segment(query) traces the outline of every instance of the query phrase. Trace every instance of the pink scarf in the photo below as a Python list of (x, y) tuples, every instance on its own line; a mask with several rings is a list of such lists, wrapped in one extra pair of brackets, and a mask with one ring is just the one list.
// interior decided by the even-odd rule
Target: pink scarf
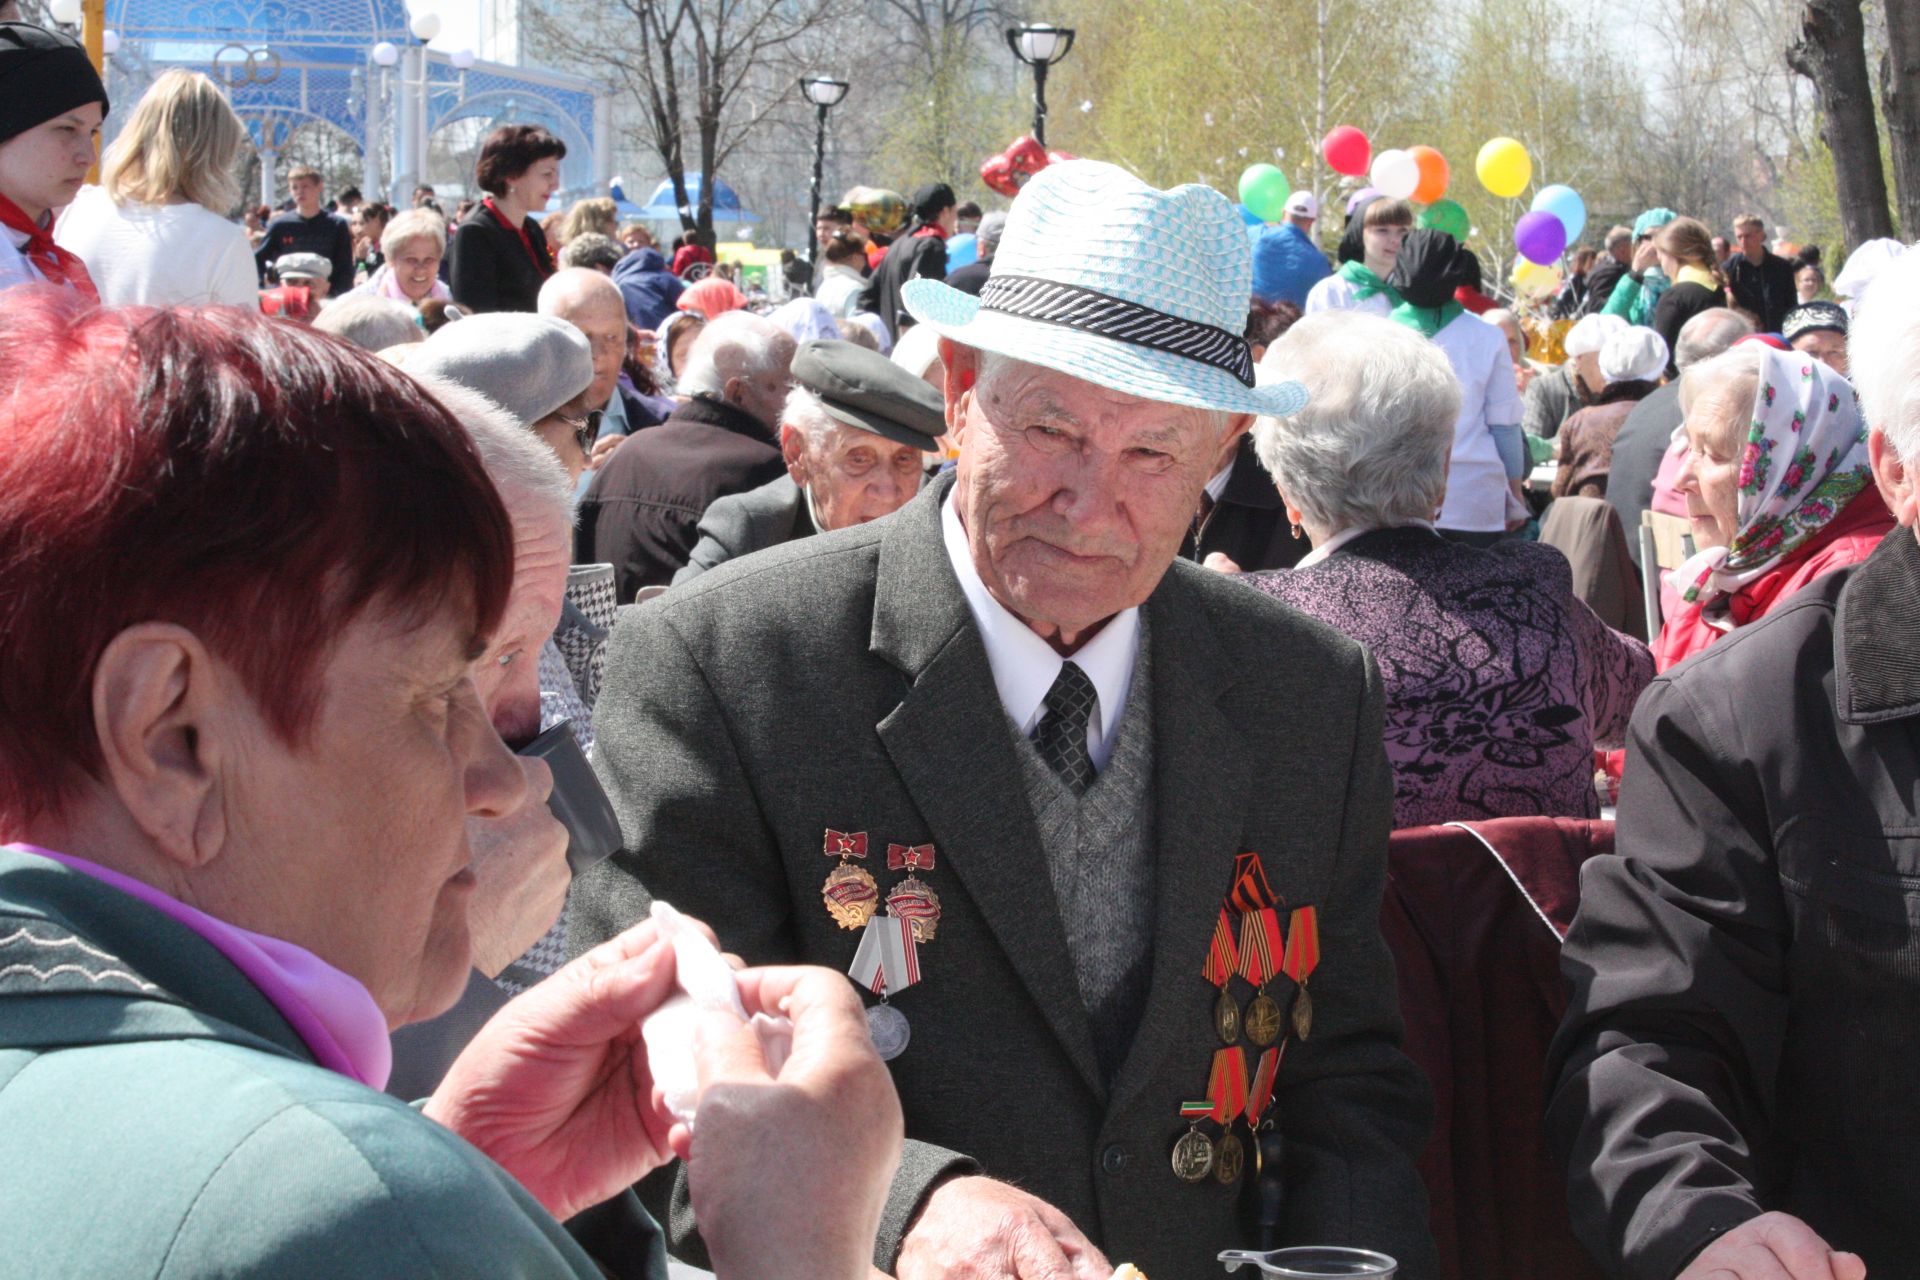
[[(410, 307), (419, 304), (405, 293), (391, 265), (383, 263), (367, 284), (379, 296), (393, 300)], [(425, 300), (451, 301), (450, 290), (444, 281), (435, 278)]]

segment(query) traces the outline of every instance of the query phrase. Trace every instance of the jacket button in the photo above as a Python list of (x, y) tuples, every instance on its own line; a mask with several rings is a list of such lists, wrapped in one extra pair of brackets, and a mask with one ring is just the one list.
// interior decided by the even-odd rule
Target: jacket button
[(1110, 1174), (1118, 1173), (1128, 1166), (1132, 1157), (1123, 1145), (1111, 1144), (1104, 1149), (1101, 1156), (1101, 1165), (1104, 1171)]

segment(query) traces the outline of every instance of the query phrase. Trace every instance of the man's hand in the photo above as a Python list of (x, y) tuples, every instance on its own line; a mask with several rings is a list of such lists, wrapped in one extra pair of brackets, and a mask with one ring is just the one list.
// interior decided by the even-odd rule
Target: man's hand
[(565, 827), (551, 815), (546, 803), (553, 786), (552, 772), (543, 760), (521, 758), (528, 784), (526, 799), (519, 808), (498, 818), (469, 818), (468, 831), (477, 883), (468, 904), (474, 967), (492, 978), (520, 957), (551, 928), (564, 906), (571, 875), (565, 858), (570, 839)]
[(562, 1220), (612, 1197), (673, 1157), (667, 1138), (673, 1120), (656, 1101), (638, 1023), (671, 993), (675, 971), (673, 952), (649, 920), (595, 949), (519, 996), (492, 1018), (460, 1055), (425, 1108), (425, 1114), (474, 1145), (516, 1178), (556, 1219)]
[(1681, 1274), (1677, 1280), (1864, 1280), (1868, 1272), (1862, 1259), (1856, 1254), (1835, 1251), (1805, 1223), (1785, 1213), (1769, 1212), (1749, 1220), (1713, 1241)]
[(754, 1031), (729, 1013), (704, 1014), (696, 1040), (700, 1093), (693, 1134), (677, 1125), (670, 1136), (675, 1150), (686, 1160), (692, 1205), (718, 1275), (778, 1274), (785, 1280), (860, 1280), (871, 1275), (874, 1243), (890, 1182), (899, 1162), (903, 1132), (902, 1111), (889, 1073), (872, 1048), (860, 1001), (844, 976), (825, 969), (795, 968), (747, 970), (740, 975), (741, 997), (749, 1013), (787, 1014), (794, 1026), (792, 1049), (777, 1078), (769, 1074)]
[(588, 470), (597, 470), (614, 451), (630, 437), (626, 435), (611, 435), (596, 440), (588, 456)]
[(929, 1197), (901, 1246), (895, 1272), (899, 1280), (1007, 1280), (1107, 1280), (1113, 1270), (1102, 1255), (1060, 1210), (1015, 1187), (983, 1177), (958, 1177), (939, 1186)]
[(1217, 551), (1208, 554), (1203, 561), (1203, 566), (1207, 569), (1226, 574), (1236, 574), (1242, 572), (1241, 566), (1225, 553)]

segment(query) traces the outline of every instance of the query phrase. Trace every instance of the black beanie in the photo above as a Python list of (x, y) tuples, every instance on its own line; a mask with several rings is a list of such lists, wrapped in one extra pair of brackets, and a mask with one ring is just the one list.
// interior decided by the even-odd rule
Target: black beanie
[(100, 102), (103, 112), (108, 108), (105, 87), (81, 44), (69, 36), (23, 22), (0, 23), (0, 142), (6, 141), (64, 113), (91, 102)]
[(913, 194), (914, 217), (919, 224), (932, 224), (945, 209), (957, 207), (957, 199), (951, 187), (944, 183), (932, 183), (921, 186)]

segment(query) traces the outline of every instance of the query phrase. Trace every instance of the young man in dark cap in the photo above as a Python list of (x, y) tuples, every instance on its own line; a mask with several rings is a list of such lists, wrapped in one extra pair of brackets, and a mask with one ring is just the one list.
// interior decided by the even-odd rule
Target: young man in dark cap
[(951, 187), (942, 182), (921, 186), (913, 195), (913, 222), (888, 250), (859, 299), (859, 308), (880, 314), (896, 341), (914, 321), (901, 304), (901, 289), (908, 280), (922, 277), (943, 281), (946, 275), (947, 258), (945, 242), (957, 226), (957, 200)]
[(22, 22), (0, 22), (0, 291), (17, 284), (46, 281), (98, 296), (81, 259), (54, 244), (51, 233), (54, 212), (71, 202), (96, 159), (95, 142), (108, 106), (106, 91), (82, 46), (70, 37)]

